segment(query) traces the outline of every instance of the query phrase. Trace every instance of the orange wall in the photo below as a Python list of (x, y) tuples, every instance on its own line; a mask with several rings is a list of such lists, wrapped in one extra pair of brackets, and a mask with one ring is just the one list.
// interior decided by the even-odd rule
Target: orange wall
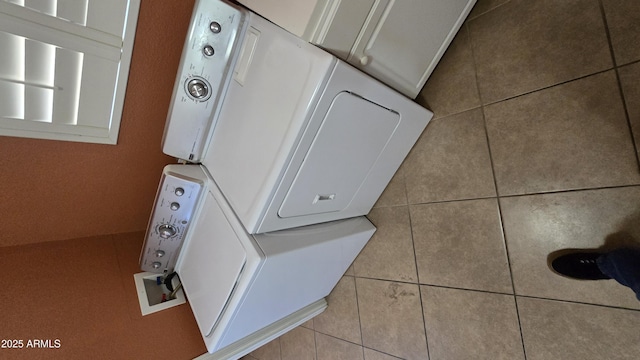
[(163, 165), (175, 161), (161, 153), (161, 139), (176, 72), (194, 1), (174, 0), (142, 0), (120, 132), (117, 146), (5, 137), (0, 137), (0, 223), (0, 246), (18, 245), (99, 235), (145, 230)]

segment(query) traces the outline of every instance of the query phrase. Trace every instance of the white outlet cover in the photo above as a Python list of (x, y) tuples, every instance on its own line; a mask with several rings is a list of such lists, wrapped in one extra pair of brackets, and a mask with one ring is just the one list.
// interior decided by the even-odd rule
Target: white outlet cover
[[(134, 279), (137, 291), (138, 298), (141, 310), (143, 316), (163, 310), (179, 305), (183, 304), (187, 301), (184, 295), (183, 289), (179, 289), (176, 294), (176, 299), (171, 300), (154, 305), (149, 305), (149, 302), (144, 284), (144, 280), (147, 279), (155, 280), (160, 274), (149, 272), (144, 272), (140, 273), (134, 274)], [(178, 281), (174, 277), (172, 283), (175, 287), (178, 283)]]

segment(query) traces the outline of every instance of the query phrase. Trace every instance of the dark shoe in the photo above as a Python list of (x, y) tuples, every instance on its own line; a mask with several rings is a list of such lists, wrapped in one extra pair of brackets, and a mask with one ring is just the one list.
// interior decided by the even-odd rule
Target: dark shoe
[(562, 250), (549, 255), (548, 261), (552, 270), (559, 275), (578, 280), (597, 280), (610, 279), (610, 277), (602, 273), (597, 264), (596, 261), (603, 253), (597, 252), (590, 252), (582, 250)]

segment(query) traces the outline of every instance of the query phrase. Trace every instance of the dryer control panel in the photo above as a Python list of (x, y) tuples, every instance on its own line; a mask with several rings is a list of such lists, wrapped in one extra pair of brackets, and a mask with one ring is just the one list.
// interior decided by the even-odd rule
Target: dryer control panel
[(197, 0), (195, 5), (182, 53), (166, 123), (163, 141), (163, 153), (192, 162), (199, 162), (213, 130), (240, 51), (240, 44), (246, 28), (245, 19), (249, 13), (240, 7), (224, 1)]
[[(165, 168), (157, 193), (152, 213), (145, 237), (145, 241), (140, 258), (141, 270), (146, 271), (160, 273), (173, 271), (181, 249), (185, 234), (192, 220), (204, 184), (202, 180), (186, 176), (180, 173), (183, 167), (191, 168), (187, 165), (170, 165)], [(171, 169), (179, 170), (177, 172)]]

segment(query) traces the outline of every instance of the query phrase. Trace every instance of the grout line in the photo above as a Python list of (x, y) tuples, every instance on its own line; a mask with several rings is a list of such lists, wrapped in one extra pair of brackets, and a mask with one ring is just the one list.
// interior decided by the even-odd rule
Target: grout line
[(427, 332), (427, 328), (426, 321), (424, 313), (424, 304), (420, 287), (420, 276), (418, 270), (418, 264), (416, 252), (415, 248), (415, 244), (413, 232), (413, 227), (411, 213), (409, 206), (407, 206), (407, 210), (409, 217), (409, 226), (411, 234), (412, 247), (413, 249), (414, 263), (416, 274), (418, 290), (420, 305), (422, 320), (423, 328), (425, 336), (425, 340), (427, 351), (427, 357), (431, 359), (429, 343)]
[(418, 284), (421, 286), (425, 286), (437, 288), (448, 289), (466, 291), (476, 292), (481, 293), (499, 295), (510, 296), (514, 296), (514, 294), (512, 293), (507, 293), (495, 291), (474, 289), (464, 288), (440, 285), (424, 284)]
[(617, 68), (620, 68), (635, 64), (640, 63), (640, 59), (636, 59), (638, 60), (631, 61), (627, 63), (623, 64), (617, 65)]
[(368, 349), (387, 355), (391, 356), (395, 358), (402, 359), (396, 356), (377, 349), (366, 346), (362, 344), (355, 343), (351, 341), (335, 336), (331, 334), (325, 333), (320, 331), (316, 331), (316, 333), (329, 337), (345, 342), (351, 344), (356, 345), (361, 347), (363, 351), (363, 357), (364, 355), (364, 348)]
[(320, 331), (314, 331), (318, 334), (319, 334), (336, 339), (351, 344), (363, 347), (363, 345), (361, 344), (356, 343), (339, 337), (331, 334)]
[(557, 301), (569, 303), (598, 306), (602, 307), (620, 309), (636, 311), (640, 311), (640, 309), (636, 309), (625, 307), (610, 305), (597, 304), (593, 303), (583, 302), (572, 300), (566, 300), (553, 298), (528, 295), (517, 294), (513, 293), (506, 293), (486, 290), (472, 289), (441, 285), (431, 284), (426, 283), (422, 284), (418, 283), (419, 284), (398, 280), (382, 279), (378, 278), (366, 277), (362, 277), (358, 277), (359, 278), (369, 280), (373, 280), (406, 284), (431, 287), (448, 289), (474, 292), (490, 294), (521, 297), (524, 298), (528, 298), (544, 300)]
[[(315, 324), (314, 326), (313, 332), (314, 348), (315, 359), (318, 359), (317, 338), (316, 340), (318, 332), (316, 332), (315, 328)], [(282, 354), (281, 355), (282, 357)]]
[(519, 194), (508, 195), (498, 196), (499, 199), (522, 197), (531, 196), (553, 194), (558, 194), (578, 192), (587, 191), (592, 191), (623, 188), (628, 188), (639, 187), (640, 184), (629, 184), (627, 185), (618, 185), (610, 186), (594, 187), (574, 189), (562, 190), (546, 191), (542, 191), (533, 193)]
[(607, 38), (609, 50), (610, 50), (610, 54), (614, 67), (614, 68), (619, 66), (618, 65), (616, 61), (615, 55), (612, 44), (611, 37), (609, 30), (608, 24), (604, 7), (602, 0), (599, 0), (599, 6), (603, 23), (605, 29), (605, 33)]
[(495, 10), (509, 3), (511, 1), (509, 0), (508, 0), (503, 3), (497, 5), (481, 13), (469, 18), (468, 20), (471, 21), (471, 20), (475, 20)]
[(405, 206), (425, 205), (436, 204), (442, 204), (458, 202), (465, 201), (479, 200), (488, 199), (495, 199), (498, 197), (496, 196), (489, 196), (485, 197), (480, 197), (464, 198), (460, 199), (442, 200), (426, 202), (410, 203), (406, 205), (402, 205)]
[[(361, 344), (360, 345), (364, 347), (364, 341), (363, 337), (362, 324), (359, 306), (359, 301), (357, 289), (357, 282), (356, 284), (357, 279), (355, 276), (355, 267), (354, 269), (353, 268), (354, 272), (353, 284), (355, 292), (356, 301), (356, 305), (358, 317), (358, 322), (360, 333), (360, 340)], [(364, 348), (363, 350), (363, 359), (364, 357)]]
[(380, 350), (368, 347), (362, 346), (363, 350), (363, 354), (364, 354), (364, 350), (365, 348), (379, 353), (384, 354), (395, 359), (403, 360), (399, 357), (385, 352)]
[[(493, 105), (515, 99), (541, 91), (550, 89), (559, 86), (573, 82), (579, 80), (604, 73), (615, 69), (615, 67), (610, 67), (605, 69), (584, 75), (557, 83), (543, 87), (535, 89), (519, 94), (483, 104), (482, 103), (482, 108), (487, 107), (485, 106)], [(477, 72), (476, 77), (477, 79)]]
[[(613, 67), (608, 68), (567, 80), (550, 85), (536, 89), (531, 90), (526, 92), (501, 99), (495, 101), (489, 102), (485, 104), (482, 100), (481, 94), (479, 92), (481, 104), (480, 108), (481, 107), (485, 107), (489, 105), (494, 105), (503, 102), (511, 100), (534, 93), (552, 88), (558, 86), (563, 85), (568, 83), (604, 73), (613, 70), (617, 71), (618, 68), (640, 63), (640, 59), (620, 65), (615, 65), (615, 61)], [(455, 114), (450, 114), (437, 119), (446, 117)], [(473, 109), (468, 110), (461, 111), (457, 113), (465, 112)], [(476, 80), (477, 78), (477, 72), (476, 74)], [(475, 64), (475, 58), (474, 61)]]
[(507, 262), (509, 270), (513, 293), (513, 299), (516, 311), (523, 353), (525, 360), (526, 360), (527, 356), (525, 344), (524, 337), (522, 329), (522, 321), (520, 315), (516, 294), (514, 276), (509, 253), (509, 249), (507, 241), (507, 236), (504, 225), (503, 217), (503, 213), (500, 198), (497, 200), (500, 223), (505, 253), (506, 251)]
[(487, 290), (475, 289), (458, 287), (443, 285), (434, 284), (426, 283), (418, 283), (400, 280), (397, 280), (380, 278), (361, 276), (356, 276), (356, 278), (389, 282), (411, 285), (425, 286), (441, 288), (459, 290), (478, 292), (485, 293), (511, 296), (515, 294), (511, 293), (507, 293), (495, 291)]
[(615, 74), (619, 92), (620, 98), (621, 99), (629, 133), (633, 147), (634, 151), (634, 155), (636, 159), (636, 163), (637, 169), (640, 173), (640, 158), (638, 154), (638, 144), (636, 143), (634, 135), (628, 108), (626, 102), (619, 73), (619, 67), (620, 67), (617, 63), (612, 43), (611, 37), (604, 7), (602, 0), (600, 0), (599, 3), (601, 14), (605, 29), (606, 36), (607, 38), (611, 57), (614, 65)]
[(630, 136), (634, 151), (634, 155), (636, 159), (636, 165), (638, 166), (638, 170), (640, 173), (640, 158), (638, 154), (638, 145), (635, 139), (631, 122), (631, 117), (630, 117), (628, 108), (626, 104), (626, 100), (624, 94), (618, 70), (616, 67), (615, 73), (619, 90), (620, 97), (621, 99)]
[[(499, 196), (499, 192), (494, 161), (491, 149), (491, 145), (485, 113), (485, 105), (481, 97), (481, 111), (484, 128), (487, 147), (489, 155), (490, 163), (494, 184), (494, 189), (497, 197), (496, 201), (498, 209), (498, 215), (500, 223), (500, 230), (502, 234), (502, 240), (506, 257), (509, 272), (512, 288), (514, 305), (515, 305), (521, 343), (524, 359), (526, 360), (527, 356), (522, 329), (522, 324), (516, 297), (515, 285), (507, 241), (503, 218), (503, 213)], [(469, 33), (469, 40), (474, 68), (476, 86), (479, 96), (480, 94), (478, 72), (475, 54), (470, 32)]]
[(441, 115), (434, 113), (434, 115), (431, 120), (429, 124), (433, 121), (439, 121), (462, 114), (473, 111), (474, 110), (478, 110), (482, 107), (481, 106), (480, 104), (476, 106), (472, 106), (468, 108), (464, 108), (455, 110), (453, 110), (453, 112), (445, 114), (446, 115)]
[(582, 305), (593, 306), (604, 308), (623, 310), (638, 312), (640, 313), (640, 309), (637, 309), (620, 306), (607, 305), (591, 303), (584, 302), (572, 300), (557, 299), (528, 295), (515, 295), (516, 298), (523, 298), (541, 300), (557, 302)]
[[(540, 191), (531, 193), (517, 194), (501, 195), (485, 197), (479, 197), (445, 200), (435, 201), (431, 202), (413, 203), (406, 205), (389, 206), (387, 207), (414, 206), (451, 203), (467, 201), (490, 199), (495, 199), (512, 198), (530, 196), (553, 194), (557, 194), (587, 191), (605, 190), (609, 189), (628, 188), (639, 187), (640, 183), (636, 184), (615, 185), (609, 186), (591, 187), (572, 189)], [(495, 187), (495, 180), (494, 185)]]

